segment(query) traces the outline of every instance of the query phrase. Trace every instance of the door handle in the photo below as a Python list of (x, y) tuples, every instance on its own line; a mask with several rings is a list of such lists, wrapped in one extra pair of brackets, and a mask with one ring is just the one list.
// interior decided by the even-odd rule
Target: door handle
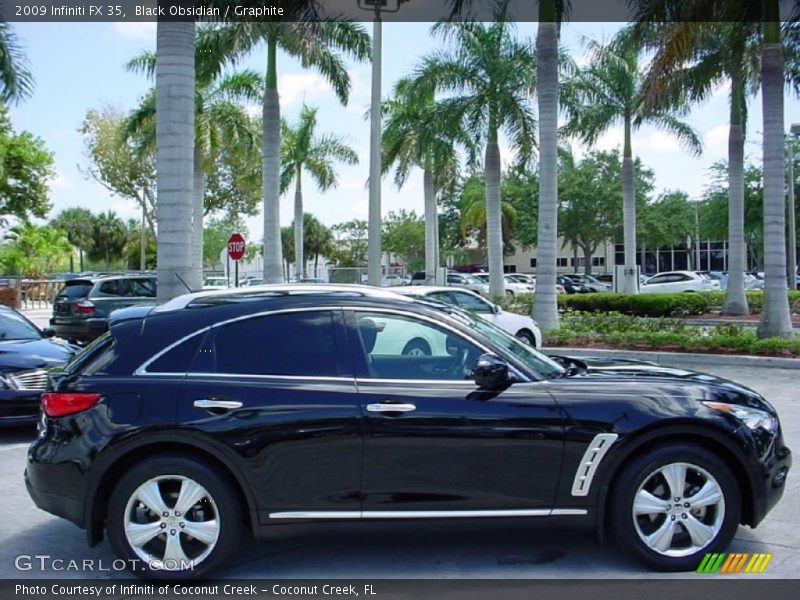
[(240, 401), (213, 399), (198, 399), (193, 402), (194, 407), (209, 410), (225, 411), (240, 408), (244, 405)]
[(367, 411), (371, 412), (386, 413), (394, 413), (398, 412), (402, 413), (414, 411), (417, 407), (413, 404), (407, 403), (376, 403), (367, 405)]

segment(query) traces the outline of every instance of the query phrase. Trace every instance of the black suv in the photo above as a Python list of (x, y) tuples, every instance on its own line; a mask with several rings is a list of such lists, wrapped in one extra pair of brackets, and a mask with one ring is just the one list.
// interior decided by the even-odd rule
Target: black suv
[[(775, 409), (754, 390), (712, 376), (629, 361), (593, 363), (566, 357), (549, 358), (494, 326), (455, 307), (431, 303), (368, 287), (298, 285), (204, 292), (183, 296), (157, 308), (137, 307), (115, 312), (109, 331), (52, 378), (52, 385), (43, 396), (39, 436), (29, 449), (25, 481), (36, 505), (86, 528), (92, 545), (106, 532), (114, 550), (135, 572), (152, 577), (202, 577), (234, 555), (245, 526), (261, 537), (274, 525), (347, 520), (466, 518), (573, 518), (607, 528), (626, 550), (655, 569), (694, 570), (706, 552), (724, 551), (741, 523), (755, 527), (781, 497), (791, 460)], [(430, 355), (403, 355), (404, 343), (422, 333), (432, 341)]]
[(82, 342), (88, 342), (94, 340), (107, 330), (109, 314), (115, 310), (136, 305), (154, 305), (156, 301), (156, 277), (152, 275), (107, 275), (99, 276), (81, 277), (67, 281), (54, 300), (52, 317), (49, 325), (61, 338)]

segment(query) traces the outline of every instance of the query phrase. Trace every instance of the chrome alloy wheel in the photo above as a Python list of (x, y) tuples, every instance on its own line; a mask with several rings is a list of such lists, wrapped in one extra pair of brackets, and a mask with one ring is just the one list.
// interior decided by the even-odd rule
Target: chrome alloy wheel
[(212, 553), (220, 534), (219, 512), (213, 498), (205, 488), (192, 479), (178, 475), (165, 475), (150, 479), (139, 486), (130, 497), (125, 508), (123, 527), (126, 539), (134, 553), (152, 568), (164, 570), (183, 570), (196, 567)]
[(677, 462), (661, 466), (646, 477), (634, 496), (632, 516), (636, 530), (641, 540), (653, 551), (665, 556), (674, 557), (688, 556), (700, 551), (716, 538), (722, 527), (725, 514), (725, 500), (721, 486), (709, 472), (693, 464), (682, 462)]

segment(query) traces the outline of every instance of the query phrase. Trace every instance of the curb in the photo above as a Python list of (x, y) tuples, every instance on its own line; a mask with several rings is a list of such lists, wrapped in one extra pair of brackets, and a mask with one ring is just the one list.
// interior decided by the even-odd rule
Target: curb
[(689, 362), (696, 364), (727, 366), (746, 366), (764, 368), (800, 369), (800, 359), (790, 358), (739, 355), (705, 354), (647, 351), (637, 351), (617, 349), (578, 348), (564, 347), (543, 347), (543, 351), (548, 354), (558, 354), (604, 358), (614, 357), (650, 361), (658, 363), (671, 362)]

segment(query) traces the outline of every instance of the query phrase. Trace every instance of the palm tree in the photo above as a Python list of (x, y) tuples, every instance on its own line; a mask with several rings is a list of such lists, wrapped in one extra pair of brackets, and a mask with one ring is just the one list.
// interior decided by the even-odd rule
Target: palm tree
[(648, 22), (636, 26), (648, 47), (655, 50), (646, 85), (647, 102), (653, 104), (675, 95), (686, 96), (691, 101), (701, 101), (708, 98), (716, 86), (727, 80), (731, 85), (728, 149), (728, 209), (729, 275), (722, 313), (738, 315), (750, 313), (745, 293), (743, 273), (746, 269), (744, 231), (744, 150), (748, 96), (754, 95), (758, 88), (759, 76), (759, 44), (757, 23), (698, 23), (672, 22), (664, 24), (652, 24)]
[(294, 221), (295, 275), (298, 281), (305, 276), (305, 260), (302, 178), (304, 168), (312, 177), (321, 193), (338, 185), (333, 161), (338, 161), (348, 165), (358, 164), (358, 154), (341, 139), (331, 134), (316, 135), (317, 119), (317, 109), (303, 105), (297, 124), (293, 127), (284, 120), (281, 124), (281, 193), (285, 192), (293, 180), (295, 185)]
[[(470, 204), (462, 214), (460, 225), (462, 236), (466, 237), (472, 233), (477, 232), (479, 246), (486, 247), (487, 223), (486, 202), (476, 201)], [(502, 200), (501, 205), (501, 214), (503, 241), (503, 246), (504, 250), (513, 251), (513, 247), (512, 243), (514, 230), (518, 221), (518, 213), (511, 203)]]
[(185, 292), (184, 282), (193, 275), (191, 219), (186, 218), (192, 211), (194, 141), (195, 21), (168, 21), (160, 20), (157, 25), (156, 74), (156, 133), (158, 246), (157, 253), (158, 275), (158, 300), (164, 302)]
[(564, 0), (539, 0), (539, 21), (536, 40), (537, 60), (537, 97), (539, 113), (539, 207), (537, 241), (537, 287), (532, 309), (533, 316), (543, 330), (557, 329), (559, 322), (556, 296), (558, 219), (558, 169), (557, 165), (558, 147), (557, 125), (559, 105), (559, 65), (558, 48), (559, 26), (564, 16), (565, 4)]
[(569, 99), (565, 106), (570, 118), (563, 131), (569, 135), (577, 137), (587, 144), (594, 144), (600, 135), (619, 122), (623, 123), (624, 135), (622, 170), (623, 227), (625, 272), (623, 292), (635, 293), (639, 287), (636, 278), (636, 218), (634, 166), (632, 147), (632, 131), (646, 124), (651, 124), (673, 134), (685, 148), (698, 155), (701, 150), (701, 143), (695, 131), (679, 117), (685, 109), (678, 105), (652, 105), (645, 102), (645, 73), (640, 62), (640, 47), (632, 41), (627, 28), (606, 46), (590, 40), (591, 63), (578, 71), (572, 80), (565, 84), (564, 92)]
[[(196, 84), (195, 93), (195, 142), (193, 168), (192, 233), (192, 255), (193, 271), (191, 279), (187, 282), (194, 290), (202, 286), (203, 244), (202, 240), (206, 173), (212, 170), (215, 157), (225, 148), (239, 148), (247, 151), (256, 147), (257, 134), (252, 120), (241, 103), (255, 101), (261, 97), (263, 86), (260, 76), (251, 70), (225, 74), (219, 73), (217, 60), (213, 53), (211, 30), (206, 26), (199, 29), (195, 53)], [(126, 137), (138, 136), (146, 141), (142, 150), (151, 150), (155, 140), (154, 134), (156, 114), (155, 94), (151, 91), (143, 97), (138, 107), (131, 112), (124, 127)], [(131, 71), (144, 73), (150, 76), (154, 75), (156, 56), (150, 52), (145, 52), (129, 61), (126, 67)]]
[(448, 95), (439, 102), (441, 109), (460, 119), (467, 134), (475, 140), (476, 145), (485, 145), (484, 163), (486, 188), (485, 195), (487, 218), (487, 246), (491, 295), (504, 295), (500, 177), (501, 161), (498, 138), (501, 131), (506, 133), (520, 162), (527, 162), (533, 154), (535, 124), (529, 102), (535, 86), (535, 56), (529, 44), (514, 38), (511, 23), (500, 21), (488, 25), (477, 23), (439, 23), (432, 30), (441, 36), (448, 45), (446, 49), (426, 57), (416, 71), (408, 91), (420, 97), (434, 90)]
[(292, 57), (299, 59), (304, 67), (314, 68), (329, 82), (340, 101), (345, 105), (349, 98), (350, 78), (343, 60), (343, 54), (361, 61), (368, 60), (371, 55), (371, 41), (363, 26), (348, 22), (310, 21), (316, 8), (314, 2), (295, 2), (286, 7), (285, 14), (294, 16), (292, 21), (274, 22), (247, 22), (231, 23), (217, 29), (217, 47), (221, 52), (217, 55), (224, 61), (236, 60), (264, 43), (267, 49), (267, 61), (265, 87), (262, 100), (262, 173), (264, 192), (264, 277), (266, 282), (275, 283), (283, 281), (279, 206), (280, 188), (280, 152), (281, 120), (278, 90), (277, 55), (279, 48)]
[[(70, 208), (62, 211), (56, 218), (51, 221), (50, 226), (63, 231), (71, 245), (79, 249), (79, 270), (84, 272), (84, 251), (89, 250), (92, 245), (92, 227), (94, 216), (88, 209), (82, 208)], [(70, 271), (74, 271), (74, 251), (70, 251)]]
[(112, 257), (117, 258), (121, 257), (124, 248), (128, 240), (128, 231), (125, 223), (111, 210), (93, 217), (92, 224), (92, 246), (89, 252), (89, 257), (93, 260), (103, 260), (106, 271), (110, 269)]
[(433, 90), (428, 90), (426, 94), (418, 95), (410, 92), (417, 84), (408, 79), (402, 79), (395, 85), (394, 98), (384, 103), (382, 109), (387, 118), (382, 137), (383, 152), (382, 165), (385, 173), (395, 167), (395, 183), (400, 190), (415, 167), (423, 170), (424, 214), (425, 226), (425, 284), (433, 285), (439, 263), (437, 201), (437, 194), (444, 189), (453, 189), (457, 180), (458, 170), (457, 144), (467, 148), (469, 153), (474, 154), (472, 139), (466, 135), (458, 116), (445, 110), (435, 102)]
[(762, 18), (761, 79), (763, 126), (764, 212), (764, 267), (765, 271), (764, 304), (758, 328), (758, 337), (777, 337), (790, 338), (794, 336), (786, 287), (786, 246), (784, 184), (785, 145), (784, 128), (784, 58), (779, 9), (779, 0), (764, 0)]
[(30, 96), (33, 90), (33, 78), (28, 68), (28, 61), (15, 33), (8, 23), (0, 21), (0, 101), (5, 102), (19, 101)]

